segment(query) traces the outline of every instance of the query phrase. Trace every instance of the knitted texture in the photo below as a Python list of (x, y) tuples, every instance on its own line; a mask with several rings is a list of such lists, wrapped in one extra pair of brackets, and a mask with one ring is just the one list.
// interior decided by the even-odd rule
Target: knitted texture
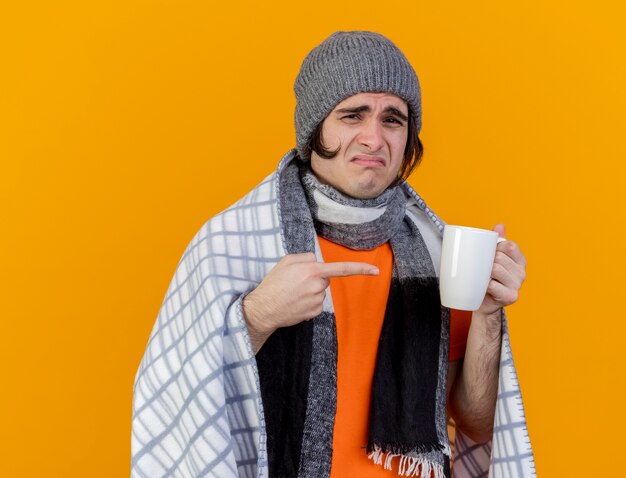
[[(279, 184), (279, 200), (286, 252), (293, 253), (318, 251), (314, 237), (305, 243), (306, 230), (319, 229), (344, 246), (360, 245), (361, 237), (373, 248), (389, 240), (394, 256), (394, 267), (373, 379), (368, 448), (373, 466), (383, 466), (394, 457), (405, 458), (409, 464), (424, 463), (421, 468), (413, 466), (413, 476), (436, 478), (448, 477), (450, 451), (446, 427), (445, 394), (447, 380), (449, 313), (440, 303), (438, 283), (431, 255), (407, 208), (412, 202), (400, 185), (387, 191), (379, 198), (362, 200), (344, 197), (341, 193), (312, 179), (306, 164), (294, 161), (283, 169)], [(312, 320), (276, 331), (265, 343), (257, 355), (257, 359), (267, 431), (268, 456), (270, 476), (278, 478), (328, 478), (330, 474), (336, 401), (337, 337), (332, 303), (325, 301), (323, 312)], [(296, 348), (284, 339), (291, 329), (296, 330), (290, 339), (301, 342)], [(301, 384), (302, 376), (308, 376), (308, 391), (303, 395)], [(300, 409), (304, 418), (291, 416), (294, 409)], [(349, 214), (356, 209), (362, 209), (361, 214)], [(332, 202), (319, 201), (322, 196)], [(299, 339), (306, 336), (308, 343)]]
[(340, 192), (328, 185), (321, 183), (313, 173), (308, 163), (300, 163), (301, 180), (306, 196), (309, 208), (314, 219), (314, 225), (317, 233), (325, 238), (355, 250), (370, 250), (388, 241), (399, 228), (404, 216), (406, 198), (399, 186), (387, 189), (380, 196), (370, 199), (357, 199), (346, 196)]
[(349, 97), (361, 92), (385, 92), (394, 94), (405, 100), (410, 107), (414, 124), (418, 133), (421, 128), (421, 91), (416, 73), (402, 52), (387, 38), (377, 33), (364, 31), (350, 31), (348, 32), (336, 32), (311, 51), (304, 60), (294, 85), (296, 99), (295, 122), (297, 150), (300, 157), (305, 160), (310, 159), (310, 152), (305, 148), (316, 128), (328, 115), (337, 104)]

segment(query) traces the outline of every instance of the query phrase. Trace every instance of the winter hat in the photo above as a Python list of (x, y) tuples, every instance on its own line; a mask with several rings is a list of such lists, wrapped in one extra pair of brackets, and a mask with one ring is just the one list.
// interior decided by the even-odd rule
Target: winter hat
[(416, 73), (404, 55), (389, 39), (378, 33), (363, 31), (349, 31), (334, 33), (311, 51), (304, 60), (294, 84), (294, 89), (297, 103), (295, 113), (296, 143), (299, 156), (305, 160), (310, 160), (310, 151), (305, 148), (316, 128), (334, 108), (338, 103), (355, 94), (363, 92), (386, 92), (394, 94), (406, 101), (410, 107), (417, 132), (421, 130), (421, 95), (419, 83)]

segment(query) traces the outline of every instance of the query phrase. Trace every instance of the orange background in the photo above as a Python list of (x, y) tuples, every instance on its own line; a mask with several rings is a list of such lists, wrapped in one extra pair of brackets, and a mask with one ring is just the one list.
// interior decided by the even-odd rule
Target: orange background
[(619, 464), (614, 455), (622, 438), (624, 316), (621, 305), (625, 261), (623, 247), (626, 84), (624, 12), (621, 2), (539, 1), (514, 2), (328, 1), (301, 3), (112, 0), (89, 2), (6, 2), (0, 14), (0, 186), (2, 273), (0, 285), (0, 405), (2, 477), (128, 477), (132, 387), (134, 376), (167, 286), (185, 246), (204, 221), (236, 200), (263, 178), (294, 143), (292, 83), (305, 53), (336, 29), (373, 29), (392, 37), (414, 64), (423, 86), (425, 158), (410, 182), (447, 222), (490, 228), (501, 220), (529, 259), (528, 276), (519, 303), (509, 309), (514, 349), (540, 476), (570, 476)]

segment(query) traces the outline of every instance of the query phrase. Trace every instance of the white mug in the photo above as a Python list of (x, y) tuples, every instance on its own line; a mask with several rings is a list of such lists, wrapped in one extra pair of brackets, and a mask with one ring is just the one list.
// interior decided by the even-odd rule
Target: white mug
[(469, 311), (476, 311), (480, 306), (485, 296), (490, 279), (496, 251), (497, 244), (506, 238), (500, 238), (497, 232), (488, 230), (456, 225), (446, 225), (444, 229), (439, 277), (440, 283), (440, 295), (442, 305), (454, 309)]

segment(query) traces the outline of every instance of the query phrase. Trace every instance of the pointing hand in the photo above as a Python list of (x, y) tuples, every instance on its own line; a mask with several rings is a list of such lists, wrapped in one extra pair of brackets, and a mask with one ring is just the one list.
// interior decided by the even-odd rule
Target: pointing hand
[(278, 328), (289, 326), (314, 318), (322, 312), (323, 304), (330, 278), (357, 275), (378, 275), (379, 271), (376, 267), (366, 263), (350, 262), (342, 262), (328, 263), (318, 262), (313, 253), (303, 253), (284, 256), (255, 289), (243, 299), (243, 312), (247, 323), (255, 353), (259, 350), (267, 338)]

